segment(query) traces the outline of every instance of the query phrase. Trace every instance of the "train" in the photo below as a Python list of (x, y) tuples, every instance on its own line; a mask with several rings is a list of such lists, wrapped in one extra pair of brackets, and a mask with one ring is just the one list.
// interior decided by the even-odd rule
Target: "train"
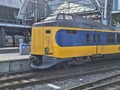
[(13, 36), (9, 35), (5, 35), (5, 47), (14, 47), (12, 46), (17, 47), (19, 46), (19, 41), (20, 39), (25, 40), (25, 36), (15, 35)]
[(52, 15), (45, 19), (44, 21), (33, 24), (32, 28), (31, 41), (31, 57), (30, 55), (31, 63), (31, 67), (37, 69), (46, 69), (55, 66), (60, 65), (64, 67), (74, 64), (72, 63), (77, 64), (83, 61), (87, 61), (85, 60), (91, 61), (94, 57), (103, 58), (110, 56), (115, 56), (115, 57), (120, 55), (120, 31), (110, 27), (104, 25), (97, 22), (91, 21), (93, 20), (83, 18), (76, 14), (65, 14), (62, 13), (58, 14)]
[(29, 43), (30, 39), (30, 30), (29, 29), (21, 30), (23, 29), (17, 30), (11, 30), (7, 29), (9, 30), (4, 30), (4, 32), (3, 32), (1, 37), (0, 35), (0, 38), (2, 38), (4, 46), (5, 47), (19, 47), (19, 41), (21, 38), (24, 42), (25, 43)]

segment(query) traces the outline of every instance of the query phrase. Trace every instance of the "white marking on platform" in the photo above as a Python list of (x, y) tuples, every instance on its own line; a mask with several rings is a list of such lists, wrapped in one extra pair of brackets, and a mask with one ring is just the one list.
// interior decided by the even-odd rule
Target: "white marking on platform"
[(51, 84), (46, 85), (48, 86), (55, 89), (60, 89), (61, 87)]

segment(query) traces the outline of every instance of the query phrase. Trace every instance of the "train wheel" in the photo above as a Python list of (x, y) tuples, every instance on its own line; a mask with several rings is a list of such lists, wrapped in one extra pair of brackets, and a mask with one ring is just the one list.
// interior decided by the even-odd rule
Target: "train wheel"
[(31, 58), (34, 65), (38, 66), (42, 64), (42, 57), (34, 56), (36, 57)]
[(67, 69), (69, 68), (71, 64), (68, 62), (63, 62), (62, 64), (62, 68)]
[(38, 66), (42, 64), (42, 60), (34, 60), (33, 63), (34, 65)]

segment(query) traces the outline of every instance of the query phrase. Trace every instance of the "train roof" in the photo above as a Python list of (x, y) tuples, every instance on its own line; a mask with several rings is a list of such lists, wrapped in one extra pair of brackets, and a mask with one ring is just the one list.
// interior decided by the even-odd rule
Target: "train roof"
[(33, 27), (46, 26), (56, 26), (71, 27), (82, 28), (97, 29), (109, 30), (113, 30), (113, 28), (111, 28), (100, 23), (96, 22), (95, 22), (92, 20), (84, 18), (76, 14), (65, 14), (61, 13), (59, 14), (51, 15), (48, 17), (42, 22), (37, 23), (33, 24)]

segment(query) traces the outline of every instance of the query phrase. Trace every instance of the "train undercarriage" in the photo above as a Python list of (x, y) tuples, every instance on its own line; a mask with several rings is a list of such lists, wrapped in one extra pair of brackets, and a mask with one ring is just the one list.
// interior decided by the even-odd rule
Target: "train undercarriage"
[(67, 58), (63, 59), (50, 57), (48, 56), (32, 56), (30, 57), (31, 61), (31, 66), (32, 68), (41, 69), (45, 69), (55, 66), (56, 67), (60, 67), (67, 68), (73, 65), (78, 65), (88, 62), (101, 61), (114, 59), (115, 57), (115, 59), (120, 58), (120, 54), (109, 54), (105, 55), (99, 55), (87, 56), (81, 57)]

